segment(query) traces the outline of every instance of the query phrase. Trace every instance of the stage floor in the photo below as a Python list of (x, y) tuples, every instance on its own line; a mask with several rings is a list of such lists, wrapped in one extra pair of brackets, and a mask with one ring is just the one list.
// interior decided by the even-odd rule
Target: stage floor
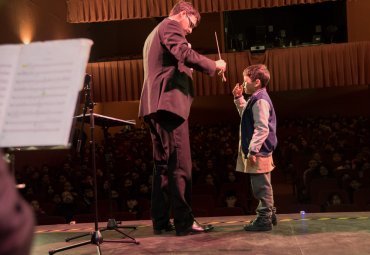
[[(231, 254), (236, 255), (241, 254), (298, 255), (318, 255), (322, 254), (329, 255), (360, 255), (370, 254), (370, 212), (356, 212), (354, 213), (325, 213), (307, 214), (302, 217), (300, 214), (278, 214), (278, 224), (271, 232), (247, 232), (243, 230), (243, 225), (254, 217), (252, 216), (245, 216), (198, 218), (198, 222), (214, 224), (215, 228), (212, 232), (201, 234), (178, 237), (172, 232), (161, 235), (153, 235), (150, 221), (124, 221), (122, 226), (137, 226), (137, 230), (122, 230), (136, 239), (141, 244), (125, 243), (116, 243), (102, 242), (101, 247), (101, 253), (105, 255), (118, 255), (128, 254), (132, 255), (145, 254), (164, 254), (168, 255), (199, 254)], [(87, 240), (89, 238), (82, 238), (66, 243), (65, 238), (94, 230), (94, 223), (89, 224), (38, 226), (36, 230), (32, 251), (32, 255), (48, 254), (48, 251)], [(90, 244), (55, 254), (78, 255), (97, 254), (96, 245)], [(102, 232), (104, 239), (129, 240), (128, 238), (121, 239), (122, 235), (114, 230)], [(107, 222), (102, 222), (98, 226), (105, 227)]]

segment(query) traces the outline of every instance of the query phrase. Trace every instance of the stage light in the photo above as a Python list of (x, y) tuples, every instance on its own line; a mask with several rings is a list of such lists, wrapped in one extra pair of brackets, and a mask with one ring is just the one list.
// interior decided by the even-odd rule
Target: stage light
[(23, 6), (18, 10), (19, 14), (18, 16), (17, 14), (17, 22), (20, 40), (25, 44), (29, 44), (32, 40), (35, 32), (35, 18), (32, 13), (32, 11), (29, 6)]
[(29, 37), (21, 36), (21, 39), (22, 43), (27, 45), (28, 44), (32, 41), (31, 40)]
[(19, 23), (19, 35), (22, 42), (22, 43), (27, 44), (28, 44), (32, 41), (34, 29), (33, 30), (32, 22), (28, 22), (24, 20), (20, 20)]

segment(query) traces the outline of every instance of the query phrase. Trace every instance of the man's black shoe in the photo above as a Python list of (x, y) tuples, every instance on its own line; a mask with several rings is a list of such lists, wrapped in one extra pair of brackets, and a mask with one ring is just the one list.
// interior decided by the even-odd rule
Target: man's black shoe
[(156, 235), (160, 235), (164, 233), (165, 232), (169, 232), (174, 230), (175, 228), (173, 224), (172, 223), (168, 223), (168, 225), (166, 227), (159, 229), (154, 228), (153, 231), (154, 234)]
[(248, 224), (244, 226), (244, 230), (247, 231), (268, 231), (272, 230), (272, 223), (270, 219), (266, 217), (257, 217), (256, 219), (252, 221)]
[(214, 229), (215, 228), (211, 225), (203, 225), (199, 224), (195, 219), (193, 223), (189, 228), (188, 228), (182, 231), (176, 231), (176, 235), (179, 236), (185, 236), (191, 234), (196, 234), (201, 233), (208, 232)]

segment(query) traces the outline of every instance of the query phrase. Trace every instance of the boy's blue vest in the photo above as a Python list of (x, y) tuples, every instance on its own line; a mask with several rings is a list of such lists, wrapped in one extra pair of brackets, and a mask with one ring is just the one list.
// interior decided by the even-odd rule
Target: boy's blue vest
[(266, 89), (262, 89), (259, 93), (251, 96), (245, 109), (242, 115), (241, 122), (241, 144), (243, 153), (247, 156), (249, 152), (249, 148), (250, 142), (252, 138), (254, 130), (254, 121), (252, 109), (253, 105), (255, 104), (257, 100), (262, 99), (266, 100), (269, 103), (270, 107), (268, 123), (269, 131), (268, 137), (266, 139), (260, 149), (261, 150), (255, 153), (261, 156), (267, 156), (271, 154), (277, 146), (276, 127), (276, 117), (273, 105), (269, 96)]

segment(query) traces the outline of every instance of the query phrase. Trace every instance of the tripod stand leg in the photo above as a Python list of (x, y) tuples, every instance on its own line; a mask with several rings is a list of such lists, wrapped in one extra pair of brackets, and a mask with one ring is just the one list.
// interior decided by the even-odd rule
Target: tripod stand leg
[(103, 240), (106, 242), (111, 242), (128, 243), (133, 243), (137, 244), (141, 243), (139, 242), (134, 238), (130, 236), (122, 231), (121, 231), (117, 228), (129, 228), (135, 230), (138, 228), (136, 226), (132, 227), (120, 227), (116, 226), (108, 225), (109, 226), (101, 229), (100, 228), (100, 232), (106, 231), (109, 230), (114, 230), (118, 232), (124, 236), (132, 240)]
[(118, 243), (133, 243), (139, 245), (140, 243), (139, 241), (133, 240), (105, 240), (105, 242)]
[(100, 245), (97, 245), (97, 251), (98, 255), (101, 255), (101, 252)]
[(138, 240), (137, 242), (136, 239), (127, 234), (122, 231), (118, 230), (120, 229), (116, 229), (114, 230), (120, 233), (126, 237), (132, 240), (133, 241), (126, 240), (129, 242), (133, 242), (137, 244), (139, 244)]
[(133, 229), (136, 230), (137, 228), (137, 226), (121, 226), (122, 222), (120, 221), (116, 221), (116, 227), (121, 228)]
[(67, 250), (78, 247), (83, 246), (89, 244), (93, 244), (97, 245), (99, 255), (101, 254), (100, 248), (100, 244), (103, 243), (103, 238), (100, 232), (101, 231), (95, 231), (88, 235), (91, 235), (91, 239), (92, 240), (79, 243), (64, 247), (49, 251), (49, 255), (51, 255), (55, 253)]
[(86, 241), (84, 242), (79, 243), (72, 245), (68, 246), (49, 251), (49, 255), (55, 254), (55, 253), (67, 250), (78, 247), (86, 245), (91, 243), (91, 241)]
[(122, 226), (118, 225), (121, 224), (121, 221), (117, 221), (114, 219), (108, 219), (108, 221), (106, 229), (111, 230), (118, 228), (127, 229), (131, 229), (135, 230), (138, 228), (135, 226)]
[[(132, 240), (117, 240), (117, 242), (132, 243), (140, 244), (139, 243), (136, 239), (135, 239), (122, 231), (118, 230), (121, 229), (130, 229), (135, 230), (138, 228), (135, 226), (117, 226), (122, 222), (117, 221), (114, 219), (109, 219), (108, 222), (107, 227), (101, 229), (101, 232), (108, 230), (114, 230), (118, 232), (124, 236), (129, 238)], [(108, 242), (107, 239), (106, 241)], [(112, 240), (111, 242), (113, 242)]]
[(137, 227), (135, 226), (117, 226), (117, 228), (124, 229), (128, 229), (137, 230)]
[(87, 233), (79, 235), (72, 237), (66, 238), (65, 241), (68, 242), (72, 240), (87, 236), (91, 235), (93, 233)]

